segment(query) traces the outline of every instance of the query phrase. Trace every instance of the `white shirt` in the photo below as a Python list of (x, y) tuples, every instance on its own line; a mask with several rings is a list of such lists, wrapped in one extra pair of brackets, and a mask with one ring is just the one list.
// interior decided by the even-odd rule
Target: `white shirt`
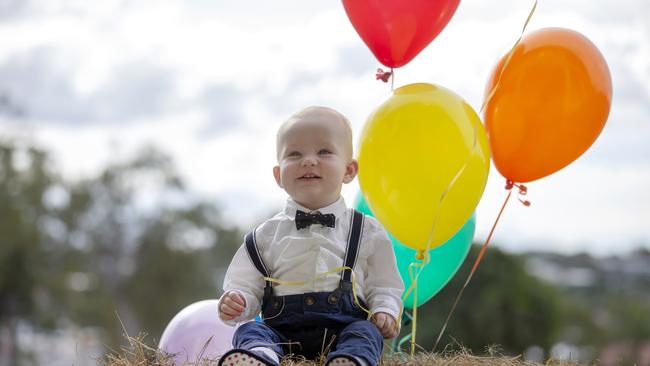
[[(297, 231), (294, 219), (296, 211), (315, 212), (303, 207), (289, 198), (283, 210), (256, 228), (255, 232), (257, 246), (263, 261), (270, 273), (270, 277), (286, 281), (308, 281), (303, 285), (273, 285), (274, 295), (281, 296), (314, 292), (329, 292), (337, 288), (341, 277), (341, 272), (330, 274), (324, 278), (314, 279), (318, 274), (328, 272), (343, 265), (351, 219), (352, 210), (347, 208), (342, 196), (336, 202), (317, 211), (323, 214), (333, 213), (336, 217), (335, 228), (315, 224)], [(401, 297), (404, 286), (398, 271), (395, 257), (390, 239), (381, 224), (374, 218), (366, 215), (357, 260), (354, 267), (357, 297), (367, 304), (371, 313), (384, 312), (398, 318), (402, 302)], [(246, 309), (238, 318), (224, 323), (231, 325), (254, 318), (260, 312), (265, 283), (262, 275), (250, 260), (244, 244), (237, 251), (227, 271), (223, 286), (224, 292), (237, 291), (246, 299)]]

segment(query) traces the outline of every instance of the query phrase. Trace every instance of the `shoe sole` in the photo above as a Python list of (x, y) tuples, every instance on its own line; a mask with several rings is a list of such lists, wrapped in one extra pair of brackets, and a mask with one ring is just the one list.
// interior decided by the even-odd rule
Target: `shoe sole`
[(324, 366), (356, 366), (358, 365), (348, 358), (344, 357), (336, 357), (332, 359)]
[(250, 355), (246, 353), (240, 352), (234, 352), (227, 355), (225, 359), (220, 364), (224, 366), (270, 366), (266, 362)]

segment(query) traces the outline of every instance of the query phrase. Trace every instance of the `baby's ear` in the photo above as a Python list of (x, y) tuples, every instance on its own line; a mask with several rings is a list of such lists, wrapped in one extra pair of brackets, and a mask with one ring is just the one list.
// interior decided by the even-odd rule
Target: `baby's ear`
[(354, 159), (353, 159), (347, 164), (345, 174), (343, 178), (343, 183), (350, 183), (356, 176), (358, 172), (358, 162)]
[(283, 188), (281, 180), (281, 174), (280, 167), (278, 166), (274, 166), (273, 170), (273, 174), (277, 184), (280, 188)]

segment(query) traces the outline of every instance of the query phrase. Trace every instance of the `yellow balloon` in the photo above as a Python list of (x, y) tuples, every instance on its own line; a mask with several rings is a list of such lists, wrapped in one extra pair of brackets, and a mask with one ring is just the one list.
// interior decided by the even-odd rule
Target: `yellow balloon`
[(387, 230), (401, 242), (415, 249), (422, 250), (435, 247), (447, 241), (465, 224), (476, 207), (483, 193), (490, 167), (490, 151), (484, 126), (471, 106), (454, 93), (442, 87), (424, 83), (407, 85), (395, 90), (392, 96), (375, 110), (369, 117), (360, 137), (359, 152), (359, 182), (371, 209)]

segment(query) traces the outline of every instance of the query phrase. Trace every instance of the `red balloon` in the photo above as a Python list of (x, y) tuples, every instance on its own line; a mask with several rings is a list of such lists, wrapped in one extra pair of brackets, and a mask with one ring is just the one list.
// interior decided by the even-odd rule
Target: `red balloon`
[(352, 24), (362, 39), (381, 63), (388, 67), (395, 68), (403, 66), (409, 62), (421, 51), (443, 30), (455, 12), (460, 0), (343, 0), (343, 5)]

